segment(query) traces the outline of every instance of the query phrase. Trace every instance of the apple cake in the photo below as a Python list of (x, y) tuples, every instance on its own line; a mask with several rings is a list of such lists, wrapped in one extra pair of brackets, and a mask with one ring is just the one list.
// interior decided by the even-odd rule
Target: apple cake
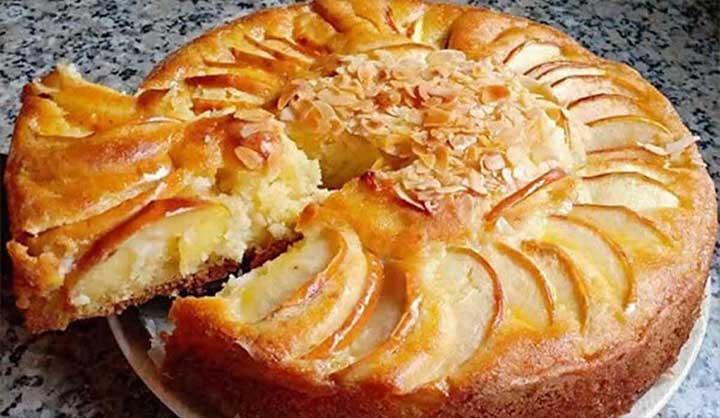
[(213, 30), (167, 57), (131, 96), (83, 80), (72, 67), (63, 66), (25, 88), (5, 179), (10, 207), (15, 294), (31, 331), (64, 328), (71, 320), (114, 313), (153, 296), (188, 290), (235, 272), (249, 249), (257, 254), (251, 269), (230, 276), (218, 294), (177, 297), (168, 313), (175, 329), (165, 337), (163, 368), (170, 380), (224, 415), (246, 417), (600, 417), (619, 416), (672, 364), (698, 313), (717, 229), (714, 188), (691, 135), (667, 99), (630, 67), (596, 57), (567, 36), (547, 26), (486, 9), (413, 0), (318, 0), (254, 13)]

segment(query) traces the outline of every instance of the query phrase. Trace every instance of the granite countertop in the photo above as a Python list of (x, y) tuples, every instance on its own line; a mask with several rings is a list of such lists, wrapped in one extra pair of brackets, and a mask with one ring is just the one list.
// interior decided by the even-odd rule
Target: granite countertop
[[(88, 79), (131, 92), (153, 65), (169, 52), (215, 25), (252, 10), (278, 4), (274, 1), (245, 2), (156, 0), (50, 2), (43, 0), (3, 0), (0, 10), (0, 152), (7, 153), (14, 119), (19, 109), (18, 99), (22, 86), (32, 78), (49, 71), (58, 61), (73, 62)], [(669, 97), (690, 129), (701, 138), (700, 147), (716, 185), (720, 185), (720, 5), (716, 0), (655, 1), (510, 0), (489, 0), (486, 4), (497, 9), (550, 24), (569, 33), (599, 55), (631, 64)], [(115, 344), (105, 320), (99, 319), (74, 324), (65, 332), (30, 336), (20, 327), (21, 319), (14, 306), (7, 278), (3, 276), (0, 330), (0, 417), (171, 417), (171, 413), (160, 404), (133, 373)], [(711, 323), (700, 354), (684, 384), (659, 417), (720, 417), (720, 285), (717, 256), (712, 269)]]

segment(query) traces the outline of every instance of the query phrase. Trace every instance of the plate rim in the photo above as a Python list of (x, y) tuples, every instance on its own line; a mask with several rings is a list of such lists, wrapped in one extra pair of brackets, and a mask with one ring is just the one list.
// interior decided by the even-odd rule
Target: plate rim
[[(191, 399), (186, 395), (165, 385), (161, 373), (147, 354), (149, 347), (149, 337), (141, 337), (144, 328), (135, 311), (130, 310), (120, 315), (113, 315), (107, 318), (109, 326), (119, 348), (135, 373), (161, 402), (179, 418), (207, 418), (214, 415), (197, 400)], [(686, 341), (678, 354), (676, 362), (659, 378), (657, 382), (638, 399), (628, 413), (621, 418), (655, 418), (669, 402), (689, 373), (701, 350), (708, 325), (711, 296), (711, 277), (707, 278), (706, 283), (698, 317)]]

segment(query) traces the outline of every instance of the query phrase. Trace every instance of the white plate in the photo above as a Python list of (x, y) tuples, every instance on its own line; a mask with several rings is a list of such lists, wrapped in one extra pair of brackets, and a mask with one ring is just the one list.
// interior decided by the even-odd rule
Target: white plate
[[(131, 366), (152, 392), (172, 411), (181, 418), (207, 418), (213, 416), (209, 411), (204, 409), (198, 401), (172, 389), (165, 385), (160, 373), (148, 355), (150, 343), (147, 331), (136, 313), (129, 311), (119, 317), (115, 316), (108, 318), (109, 325), (118, 344)], [(659, 381), (640, 398), (625, 418), (651, 418), (656, 416), (668, 402), (687, 375), (700, 350), (709, 319), (710, 283), (709, 278), (700, 314), (688, 339), (678, 356), (677, 362), (661, 377)], [(150, 317), (157, 313), (149, 313)]]

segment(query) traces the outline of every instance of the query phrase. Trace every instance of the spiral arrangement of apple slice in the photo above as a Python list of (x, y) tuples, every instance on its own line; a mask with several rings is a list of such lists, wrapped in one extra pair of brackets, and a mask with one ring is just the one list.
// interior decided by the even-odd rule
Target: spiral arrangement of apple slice
[[(290, 251), (245, 276), (235, 279), (216, 297), (226, 300), (233, 319), (237, 341), (258, 361), (274, 370), (269, 375), (275, 383), (305, 381), (321, 387), (334, 384), (379, 385), (397, 394), (407, 394), (422, 388), (443, 389), (447, 378), (460, 370), (482, 347), (491, 347), (497, 337), (530, 332), (542, 335), (552, 329), (570, 329), (582, 337), (584, 351), (588, 356), (601, 349), (607, 333), (633, 313), (640, 270), (648, 263), (668, 255), (674, 247), (671, 240), (652, 218), (655, 209), (680, 204), (682, 197), (660, 181), (639, 172), (656, 168), (636, 158), (637, 171), (622, 160), (621, 170), (606, 159), (594, 157), (602, 164), (588, 164), (594, 175), (575, 178), (554, 171), (496, 204), (491, 213), (496, 224), (500, 218), (518, 233), (499, 232), (490, 222), (483, 242), (458, 247), (431, 241), (420, 252), (401, 257), (370, 253), (350, 226), (312, 227)], [(569, 211), (545, 202), (549, 212), (540, 225), (526, 225), (538, 221), (521, 215), (539, 203), (535, 196), (571, 186), (577, 197)], [(643, 196), (621, 200), (626, 194)], [(616, 196), (607, 190), (619, 190)]]
[[(447, 378), (460, 370), (481, 348), (493, 345), (496, 337), (531, 332), (542, 334), (552, 329), (571, 329), (580, 335), (587, 356), (601, 349), (607, 333), (633, 313), (639, 271), (646, 264), (669, 254), (673, 248), (672, 241), (652, 219), (654, 209), (680, 204), (682, 196), (663, 183), (671, 183), (673, 171), (656, 167), (639, 158), (625, 158), (644, 152), (633, 149), (606, 153), (608, 158), (593, 157), (587, 167), (594, 175), (575, 178), (554, 170), (497, 203), (486, 219), (487, 231), (484, 242), (452, 247), (441, 242), (427, 243), (420, 252), (399, 258), (370, 252), (350, 226), (314, 227), (305, 231), (305, 238), (274, 261), (233, 281), (216, 298), (226, 299), (233, 318), (237, 341), (258, 361), (274, 370), (269, 375), (275, 383), (307, 381), (318, 387), (335, 384), (380, 385), (401, 396), (423, 388), (443, 390)], [(522, 215), (542, 204), (548, 211), (540, 227), (525, 225), (538, 221)], [(632, 186), (642, 200), (619, 200), (624, 194), (611, 195), (607, 190), (627, 191)], [(551, 199), (564, 200), (577, 195), (571, 210), (560, 210), (564, 205)], [(501, 218), (519, 232), (496, 231)], [(652, 178), (640, 173), (655, 170), (669, 177)], [(553, 197), (553, 189), (564, 190), (560, 198)], [(605, 180), (601, 186), (597, 184), (598, 175)]]

